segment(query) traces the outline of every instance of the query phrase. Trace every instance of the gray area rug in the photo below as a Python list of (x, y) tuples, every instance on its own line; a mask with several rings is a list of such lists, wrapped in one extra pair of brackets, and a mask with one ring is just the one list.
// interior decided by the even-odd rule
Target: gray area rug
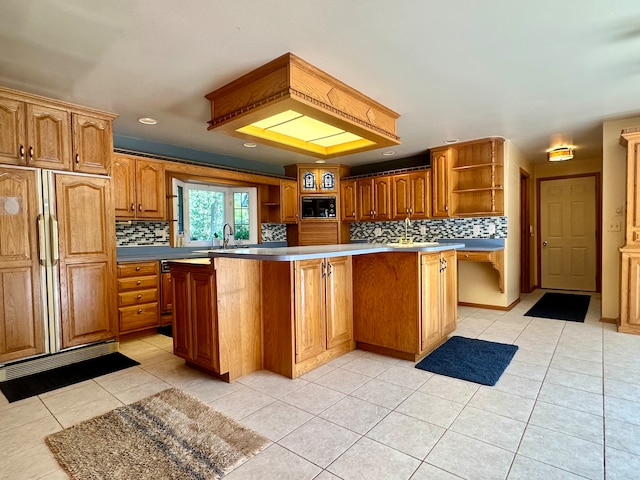
[(83, 480), (95, 479), (128, 480), (188, 479), (209, 480), (219, 479), (269, 445), (269, 440), (178, 389), (169, 389), (132, 404), (117, 409), (48, 436), (45, 440), (57, 460), (72, 479)]

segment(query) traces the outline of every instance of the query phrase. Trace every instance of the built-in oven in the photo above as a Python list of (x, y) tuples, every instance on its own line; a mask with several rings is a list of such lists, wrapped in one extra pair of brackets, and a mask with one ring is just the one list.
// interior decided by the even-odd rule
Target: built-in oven
[(301, 199), (301, 205), (302, 219), (323, 218), (336, 218), (336, 196), (303, 196)]

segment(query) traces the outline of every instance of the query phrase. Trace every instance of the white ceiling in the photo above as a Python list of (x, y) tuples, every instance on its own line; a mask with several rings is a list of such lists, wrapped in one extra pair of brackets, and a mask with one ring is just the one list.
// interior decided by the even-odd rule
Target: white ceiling
[[(241, 140), (206, 131), (210, 105), (203, 95), (289, 51), (401, 114), (396, 127), (403, 143), (394, 149), (398, 158), (415, 155), (455, 137), (464, 140), (496, 135), (506, 137), (533, 162), (544, 162), (546, 149), (563, 143), (576, 145), (576, 160), (601, 157), (602, 120), (640, 114), (640, 1), (636, 0), (439, 0), (15, 0), (2, 0), (0, 7), (0, 85), (118, 113), (114, 126), (116, 134), (280, 165), (309, 161), (313, 158), (268, 147), (244, 148)], [(337, 158), (330, 162), (354, 165), (388, 160), (379, 150)], [(160, 124), (150, 127), (136, 122), (142, 115), (157, 118)]]

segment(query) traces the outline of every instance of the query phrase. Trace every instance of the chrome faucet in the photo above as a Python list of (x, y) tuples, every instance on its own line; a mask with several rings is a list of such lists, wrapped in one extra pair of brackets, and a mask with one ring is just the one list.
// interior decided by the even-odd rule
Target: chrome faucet
[[(231, 235), (233, 235), (233, 231), (231, 226), (227, 223), (225, 223), (223, 227), (222, 235), (223, 239), (223, 249), (227, 249), (230, 239)], [(227, 235), (226, 232), (227, 226), (229, 231)]]

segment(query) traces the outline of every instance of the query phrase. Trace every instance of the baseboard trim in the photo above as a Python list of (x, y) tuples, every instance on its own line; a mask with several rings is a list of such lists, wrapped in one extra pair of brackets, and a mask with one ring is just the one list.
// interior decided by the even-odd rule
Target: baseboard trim
[(601, 317), (600, 320), (601, 323), (616, 324), (617, 326), (618, 322), (618, 319), (616, 318), (611, 318)]
[(458, 302), (458, 306), (466, 306), (468, 307), (479, 308), (497, 310), (508, 311), (514, 308), (520, 301), (519, 297), (514, 302), (507, 306), (499, 306), (483, 304), (479, 304), (467, 302)]

